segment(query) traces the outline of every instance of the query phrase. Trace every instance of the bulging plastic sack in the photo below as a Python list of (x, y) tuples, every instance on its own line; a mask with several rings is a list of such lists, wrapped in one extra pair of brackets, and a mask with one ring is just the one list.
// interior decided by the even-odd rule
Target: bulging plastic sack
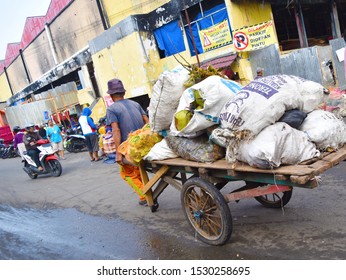
[[(310, 141), (306, 134), (293, 128), (287, 124), (282, 122), (277, 123), (269, 126), (264, 129), (252, 140), (242, 142), (237, 153), (237, 160), (248, 163), (251, 166), (263, 169), (277, 168), (281, 165), (293, 165), (312, 158), (320, 156), (320, 152), (316, 148), (315, 144)], [(226, 156), (226, 161), (232, 161), (232, 156), (229, 160), (228, 153)]]
[[(224, 105), (230, 97), (236, 95), (241, 90), (242, 86), (238, 83), (234, 81), (225, 79), (218, 76), (211, 76), (200, 82), (185, 90), (180, 100), (175, 114), (172, 120), (169, 133), (175, 136), (190, 137), (195, 137), (199, 135), (207, 128), (219, 123), (219, 115)], [(177, 126), (177, 114), (183, 114), (180, 112), (185, 112), (185, 116), (187, 111), (191, 114), (187, 123), (183, 123), (184, 120), (181, 121), (182, 125)]]
[(178, 67), (170, 71), (166, 71), (161, 74), (156, 82), (153, 87), (153, 91), (151, 97), (148, 109), (149, 113), (149, 121), (152, 131), (158, 132), (162, 132), (166, 130), (169, 130), (173, 116), (178, 106), (181, 97), (185, 89), (184, 82), (188, 79), (189, 75), (188, 71), (182, 67)]
[(225, 149), (209, 141), (208, 136), (205, 134), (197, 138), (193, 138), (191, 139), (182, 137), (178, 137), (170, 135), (165, 138), (170, 149), (176, 154), (182, 158), (188, 160), (199, 162), (213, 162), (217, 160), (225, 157)]
[(308, 114), (308, 115), (300, 128), (300, 130), (305, 132), (308, 136), (311, 141), (314, 142), (321, 151), (328, 150), (336, 150), (342, 146), (346, 143), (346, 125), (344, 121), (336, 116), (332, 113), (327, 111), (320, 110), (316, 110)]

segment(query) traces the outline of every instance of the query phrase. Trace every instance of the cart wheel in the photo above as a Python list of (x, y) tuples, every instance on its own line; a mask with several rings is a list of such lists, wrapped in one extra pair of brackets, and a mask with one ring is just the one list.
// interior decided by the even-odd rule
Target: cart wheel
[(181, 192), (181, 201), (185, 216), (188, 220), (198, 236), (202, 241), (210, 245), (222, 245), (226, 243), (231, 236), (232, 230), (232, 217), (227, 204), (222, 194), (210, 183), (200, 178), (193, 177), (186, 181)]
[(287, 204), (290, 201), (292, 194), (293, 189), (289, 191), (276, 193), (255, 197), (254, 198), (264, 206), (266, 207), (273, 208), (281, 208)]

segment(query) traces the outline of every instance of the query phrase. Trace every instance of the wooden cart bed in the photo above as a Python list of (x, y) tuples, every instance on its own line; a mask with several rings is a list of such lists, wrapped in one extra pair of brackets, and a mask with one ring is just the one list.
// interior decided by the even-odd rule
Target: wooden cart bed
[(179, 171), (183, 168), (188, 173), (213, 173), (213, 176), (228, 176), (228, 179), (243, 179), (250, 178), (256, 175), (256, 177), (263, 175), (270, 174), (274, 176), (277, 181), (290, 181), (292, 186), (303, 186), (310, 182), (310, 184), (305, 187), (313, 188), (317, 185), (310, 181), (327, 170), (337, 165), (342, 161), (346, 159), (346, 144), (345, 146), (334, 152), (325, 153), (319, 158), (312, 159), (297, 165), (282, 166), (274, 169), (261, 169), (252, 167), (247, 164), (241, 162), (237, 162), (233, 164), (228, 163), (225, 159), (219, 160), (212, 163), (203, 163), (190, 161), (180, 158), (168, 159), (160, 161), (155, 161), (147, 162), (143, 165), (154, 167), (167, 166), (172, 171)]
[[(179, 158), (156, 161), (143, 161), (140, 165), (141, 176), (144, 184), (143, 191), (152, 212), (156, 211), (159, 206), (157, 199), (167, 186), (171, 185), (180, 191), (183, 210), (186, 218), (199, 238), (204, 242), (211, 245), (223, 245), (229, 240), (233, 229), (231, 213), (227, 203), (247, 198), (253, 198), (266, 207), (275, 208), (283, 208), (290, 200), (292, 195), (293, 187), (314, 188), (319, 184), (319, 175), (346, 159), (346, 145), (336, 152), (324, 153), (319, 159), (312, 159), (297, 165), (284, 166), (270, 170), (254, 168), (240, 162), (233, 164), (228, 163), (223, 159), (209, 164), (190, 161)], [(228, 193), (219, 191), (230, 181), (245, 181), (245, 186), (239, 188)], [(147, 173), (153, 173), (150, 179)]]

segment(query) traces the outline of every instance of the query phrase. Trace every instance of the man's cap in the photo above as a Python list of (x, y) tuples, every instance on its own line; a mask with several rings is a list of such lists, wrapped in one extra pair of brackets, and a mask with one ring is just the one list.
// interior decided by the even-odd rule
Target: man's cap
[(124, 93), (126, 91), (123, 85), (121, 80), (117, 79), (113, 79), (108, 81), (108, 89), (107, 93), (111, 95), (113, 94)]
[(32, 123), (26, 123), (25, 126), (26, 129), (36, 126)]

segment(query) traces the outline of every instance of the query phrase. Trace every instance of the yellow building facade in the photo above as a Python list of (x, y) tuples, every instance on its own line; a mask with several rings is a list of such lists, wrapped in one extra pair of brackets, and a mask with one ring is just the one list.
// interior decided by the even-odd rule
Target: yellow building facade
[[(64, 26), (65, 19), (71, 17), (75, 7), (80, 11), (74, 16), (74, 29), (83, 30), (77, 25), (78, 21), (85, 30), (89, 20), (95, 26), (97, 16), (96, 5), (94, 1), (92, 6), (86, 4), (85, 0), (81, 2), (73, 2), (50, 26), (59, 62), (66, 58), (84, 46), (83, 42), (88, 41), (91, 51), (95, 75), (100, 96), (107, 97), (107, 81), (115, 77), (122, 80), (127, 90), (126, 97), (133, 98), (146, 95), (150, 97), (152, 88), (161, 73), (166, 70), (171, 70), (180, 64), (177, 60), (193, 64), (197, 64), (197, 56), (193, 54), (192, 45), (188, 42), (189, 32), (187, 25), (183, 2), (190, 13), (193, 8), (206, 4), (210, 5), (216, 2), (224, 4), (232, 36), (234, 31), (245, 26), (255, 25), (266, 21), (273, 20), (272, 12), (270, 4), (254, 1), (241, 1), (233, 2), (229, 0), (206, 0), (202, 1), (194, 0), (125, 0), (119, 1), (103, 0), (105, 18), (111, 27), (107, 30), (102, 32), (100, 23), (87, 32), (88, 36), (86, 38), (84, 32), (75, 32), (74, 38), (70, 43), (61, 39), (61, 30), (71, 33), (73, 29), (69, 31), (68, 26)], [(35, 81), (51, 68), (54, 64), (44, 31), (23, 52), (31, 80)], [(237, 52), (231, 43), (211, 50), (199, 53), (198, 58), (201, 63), (220, 57), (237, 53), (238, 57), (232, 65), (233, 71), (238, 73), (241, 82), (246, 83), (253, 79), (253, 71), (247, 52)], [(177, 21), (181, 28), (182, 35), (181, 40), (185, 46), (184, 50), (173, 55), (163, 57), (154, 34), (156, 30), (165, 26), (173, 21)], [(8, 69), (10, 82), (15, 94), (27, 85), (23, 68), (18, 57)], [(3, 72), (0, 76), (0, 101), (5, 102), (12, 94), (5, 76)], [(38, 45), (46, 46), (44, 50), (32, 52), (31, 49), (38, 49)], [(35, 57), (39, 53), (42, 57)], [(20, 68), (20, 75), (17, 74)], [(193, 13), (189, 16), (194, 17)], [(70, 46), (71, 50), (66, 47)]]
[[(142, 22), (146, 15), (153, 17), (162, 10), (168, 10), (170, 2), (180, 2), (178, 1), (142, 1), (126, 0), (119, 2), (105, 0), (104, 2), (109, 22), (112, 26), (107, 32), (111, 34), (118, 33), (124, 33), (124, 26), (126, 21), (132, 18), (131, 22), (135, 25), (132, 31), (127, 30), (128, 34), (115, 39), (114, 42), (100, 46), (93, 51), (92, 59), (94, 63), (95, 71), (100, 89), (101, 95), (106, 96), (107, 86), (107, 81), (115, 77), (122, 80), (127, 90), (125, 98), (131, 98), (147, 94), (150, 96), (153, 85), (163, 71), (172, 69), (179, 65), (177, 58), (180, 62), (184, 60), (190, 64), (197, 64), (197, 57), (191, 54), (191, 48), (187, 41), (188, 34), (187, 29), (182, 30), (185, 50), (176, 54), (165, 57), (160, 56), (157, 41), (154, 37), (154, 33), (155, 27), (161, 27), (168, 23), (171, 19), (167, 15), (159, 16), (155, 19), (156, 22), (145, 30), (137, 26), (138, 22)], [(273, 20), (270, 3), (263, 4), (253, 1), (240, 1), (236, 3), (229, 1), (224, 1), (225, 4), (232, 33), (238, 29), (268, 21)], [(238, 52), (238, 58), (232, 66), (232, 70), (239, 73), (239, 77), (242, 83), (247, 83), (253, 79), (253, 73), (247, 52)], [(229, 44), (209, 51), (198, 54), (198, 58), (201, 63), (219, 57), (237, 53), (232, 44)], [(182, 18), (185, 16), (184, 9), (175, 13), (175, 17), (182, 26)], [(198, 1), (186, 1), (185, 3), (199, 5)], [(139, 14), (143, 17), (134, 17)]]

